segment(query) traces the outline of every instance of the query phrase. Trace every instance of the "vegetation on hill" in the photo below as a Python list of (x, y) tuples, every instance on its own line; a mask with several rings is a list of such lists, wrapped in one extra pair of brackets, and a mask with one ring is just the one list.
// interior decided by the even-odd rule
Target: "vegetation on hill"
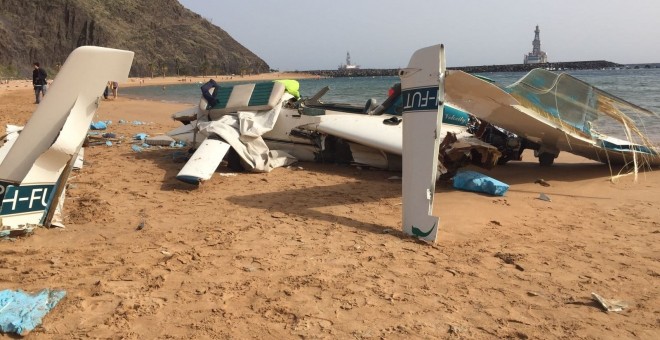
[(143, 1), (137, 0), (52, 0), (46, 1), (0, 0), (0, 77), (30, 77), (33, 61), (39, 61), (50, 74), (54, 74), (72, 50), (84, 44), (130, 50), (136, 53), (130, 76), (137, 77), (220, 74), (246, 74), (268, 72), (270, 67), (264, 61), (232, 38), (228, 33), (197, 14), (185, 8), (176, 0)]

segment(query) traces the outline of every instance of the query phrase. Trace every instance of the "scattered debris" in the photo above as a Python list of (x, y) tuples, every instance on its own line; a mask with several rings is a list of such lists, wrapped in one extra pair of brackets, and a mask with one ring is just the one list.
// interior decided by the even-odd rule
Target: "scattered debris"
[(83, 146), (107, 145), (109, 144), (106, 142), (116, 143), (121, 143), (121, 139), (115, 137), (111, 137), (109, 136), (114, 136), (114, 134), (107, 134), (99, 135), (92, 132), (90, 132), (86, 137)]
[(28, 236), (32, 234), (34, 229), (34, 226), (30, 225), (25, 225), (21, 227), (16, 227), (8, 228), (0, 230), (0, 238), (5, 239), (11, 239), (17, 237)]
[(134, 135), (133, 139), (136, 140), (140, 140), (145, 141), (148, 136), (149, 138), (149, 135), (145, 133), (139, 133), (135, 135)]
[(523, 254), (519, 254), (505, 253), (497, 252), (494, 256), (500, 259), (505, 263), (514, 265), (516, 269), (522, 271), (526, 270), (521, 266), (515, 262), (524, 258)]
[(540, 193), (539, 197), (537, 199), (549, 202), (551, 202), (551, 198), (545, 194), (544, 193)]
[(533, 183), (538, 184), (542, 185), (540, 186), (548, 187), (551, 185), (548, 183), (543, 179), (538, 179)]
[(144, 140), (146, 144), (153, 146), (169, 146), (175, 144), (176, 141), (171, 137), (166, 135), (158, 135), (160, 136), (148, 137), (144, 139)]
[(461, 171), (456, 174), (453, 179), (453, 187), (459, 189), (476, 192), (480, 192), (498, 196), (503, 196), (509, 188), (509, 185), (480, 173), (467, 170), (469, 171)]
[(145, 221), (143, 219), (138, 225), (136, 228), (137, 231), (138, 229), (138, 231), (143, 229), (145, 225)]
[(141, 147), (136, 145), (132, 145), (132, 150), (136, 152), (142, 152), (142, 148)]
[(186, 142), (182, 140), (178, 140), (180, 141), (176, 141), (170, 144), (169, 146), (175, 148), (182, 148), (187, 146)]
[(112, 122), (110, 121), (99, 121), (97, 122), (92, 122), (90, 125), (90, 129), (93, 130), (105, 130), (110, 123)]
[(29, 294), (19, 290), (18, 291), (6, 290), (0, 291), (0, 331), (4, 333), (14, 333), (20, 335), (25, 335), (41, 324), (43, 318), (66, 294), (65, 290), (56, 290), (44, 289), (35, 294)]
[(461, 331), (461, 328), (458, 327), (453, 325), (449, 325), (448, 333), (451, 335), (460, 335)]
[(282, 212), (273, 212), (272, 214), (271, 212), (271, 217), (278, 219), (281, 218), (286, 218), (287, 216), (288, 215)]
[(607, 312), (620, 312), (629, 306), (627, 304), (621, 301), (617, 300), (608, 300), (597, 294), (592, 292), (591, 295), (594, 300), (598, 302), (603, 309)]
[(399, 176), (392, 176), (386, 179), (391, 180), (400, 180), (403, 178)]

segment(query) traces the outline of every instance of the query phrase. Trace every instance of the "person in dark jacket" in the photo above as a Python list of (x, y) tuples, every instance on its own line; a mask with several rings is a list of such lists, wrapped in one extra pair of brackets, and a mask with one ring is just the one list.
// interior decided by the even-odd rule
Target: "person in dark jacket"
[(47, 87), (47, 75), (46, 71), (40, 68), (40, 64), (37, 62), (32, 63), (34, 67), (33, 74), (33, 85), (35, 93), (35, 103), (38, 104), (40, 103), (40, 95), (42, 97), (46, 95)]

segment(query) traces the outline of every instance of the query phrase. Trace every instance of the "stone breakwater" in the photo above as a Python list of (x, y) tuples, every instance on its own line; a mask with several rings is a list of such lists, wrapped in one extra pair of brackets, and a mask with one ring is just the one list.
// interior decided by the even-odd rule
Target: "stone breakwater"
[[(624, 65), (602, 60), (598, 61), (559, 62), (554, 63), (534, 64), (485, 65), (481, 66), (450, 67), (451, 70), (461, 70), (468, 73), (508, 72), (527, 72), (535, 68), (544, 68), (557, 71), (570, 70), (597, 69), (608, 69), (624, 67)], [(399, 69), (344, 69), (340, 70), (321, 70), (299, 71), (305, 73), (316, 75), (322, 77), (364, 77), (387, 76), (397, 76)]]

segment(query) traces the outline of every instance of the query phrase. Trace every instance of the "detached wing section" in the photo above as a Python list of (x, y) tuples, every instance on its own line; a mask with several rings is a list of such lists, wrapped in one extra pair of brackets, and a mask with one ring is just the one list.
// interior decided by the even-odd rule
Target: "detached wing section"
[(660, 164), (660, 157), (650, 141), (636, 125), (629, 115), (635, 114), (646, 115), (653, 115), (653, 113), (610, 94), (567, 74), (557, 74), (541, 69), (535, 69), (513, 85), (503, 88), (460, 71), (449, 71), (446, 82), (447, 100), (477, 117), (515, 133), (539, 145), (542, 152), (550, 152), (556, 154), (560, 151), (565, 151), (598, 161), (615, 164), (626, 164), (631, 163), (656, 165)]
[(345, 139), (352, 142), (357, 143), (397, 155), (401, 155), (402, 151), (402, 124), (388, 125), (383, 122), (388, 119), (381, 116), (359, 115), (330, 115), (327, 117), (332, 119), (324, 119), (317, 125), (316, 130), (331, 135)]
[(73, 164), (73, 158), (79, 151), (99, 103), (99, 98), (108, 80), (126, 81), (133, 59), (133, 52), (92, 46), (84, 46), (78, 48), (71, 53), (57, 75), (43, 100), (5, 156), (0, 162), (0, 198), (2, 202), (0, 209), (0, 223), (4, 226), (17, 226), (23, 224), (47, 224), (61, 194)]

